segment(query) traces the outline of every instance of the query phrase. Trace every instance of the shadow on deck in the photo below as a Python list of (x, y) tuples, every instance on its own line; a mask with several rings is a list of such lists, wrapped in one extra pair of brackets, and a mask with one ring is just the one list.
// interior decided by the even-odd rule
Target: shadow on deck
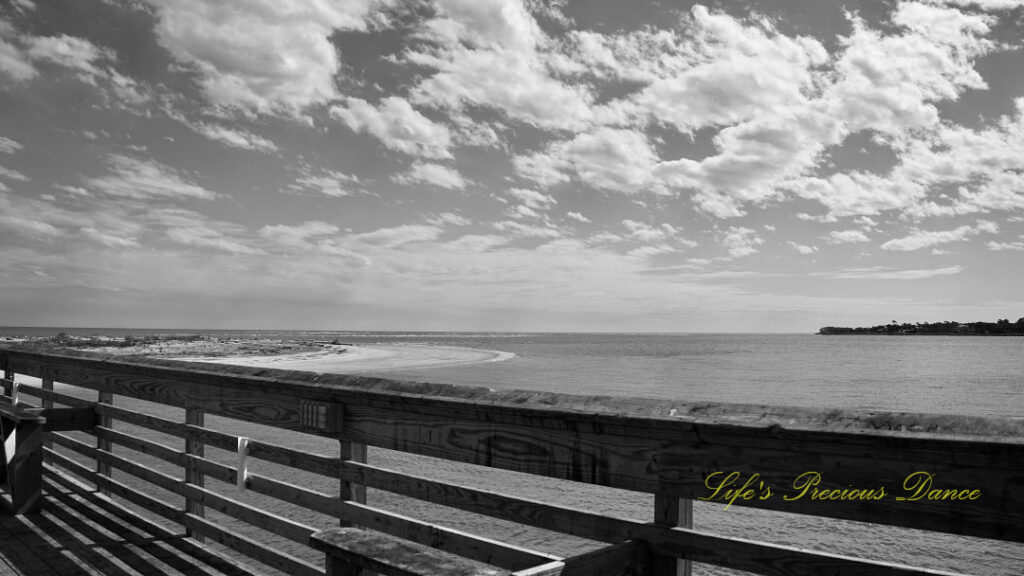
[(0, 576), (67, 576), (90, 575), (118, 576), (139, 575), (233, 576), (253, 574), (253, 570), (237, 561), (225, 557), (179, 532), (169, 530), (129, 511), (99, 493), (74, 492), (55, 482), (53, 470), (47, 470), (42, 512), (15, 516), (0, 513)]

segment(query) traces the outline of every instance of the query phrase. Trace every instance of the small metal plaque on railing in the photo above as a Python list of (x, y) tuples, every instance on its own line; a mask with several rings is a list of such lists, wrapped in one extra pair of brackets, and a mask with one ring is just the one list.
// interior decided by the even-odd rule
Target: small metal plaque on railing
[(336, 421), (337, 417), (336, 412), (341, 407), (335, 408), (330, 404), (320, 402), (308, 401), (300, 401), (299, 422), (301, 427), (322, 432), (336, 432)]

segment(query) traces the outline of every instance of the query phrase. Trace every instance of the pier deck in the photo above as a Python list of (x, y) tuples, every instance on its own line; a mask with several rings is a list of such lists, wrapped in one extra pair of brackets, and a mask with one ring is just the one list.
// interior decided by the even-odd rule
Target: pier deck
[[(43, 489), (42, 511), (23, 515), (0, 514), (0, 576), (115, 576), (158, 575), (189, 576), (243, 576), (257, 571), (185, 536), (185, 530), (169, 530), (80, 485), (73, 491), (55, 481), (53, 468), (47, 468)], [(65, 484), (75, 481), (64, 478)]]

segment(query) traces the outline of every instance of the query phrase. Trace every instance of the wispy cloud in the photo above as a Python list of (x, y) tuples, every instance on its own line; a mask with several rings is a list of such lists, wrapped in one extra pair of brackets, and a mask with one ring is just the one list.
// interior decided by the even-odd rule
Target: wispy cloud
[(89, 188), (109, 196), (138, 199), (194, 199), (211, 200), (216, 198), (217, 194), (203, 187), (188, 181), (179, 171), (155, 161), (117, 154), (107, 157), (111, 173), (106, 176), (87, 178), (84, 182)]
[(924, 279), (941, 276), (957, 275), (963, 271), (963, 267), (959, 265), (930, 269), (909, 269), (901, 270), (876, 267), (843, 270), (832, 272), (816, 273), (812, 275), (828, 278), (854, 280), (913, 280)]

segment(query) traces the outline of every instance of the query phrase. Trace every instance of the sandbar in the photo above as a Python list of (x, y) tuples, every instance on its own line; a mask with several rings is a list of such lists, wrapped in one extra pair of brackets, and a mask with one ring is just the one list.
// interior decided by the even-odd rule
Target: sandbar
[(194, 362), (203, 362), (326, 373), (343, 374), (375, 372), (413, 368), (446, 367), (508, 360), (514, 357), (514, 353), (492, 350), (416, 344), (375, 344), (371, 345), (326, 345), (317, 351), (267, 356), (244, 355), (207, 357), (201, 356), (177, 357), (173, 359)]

